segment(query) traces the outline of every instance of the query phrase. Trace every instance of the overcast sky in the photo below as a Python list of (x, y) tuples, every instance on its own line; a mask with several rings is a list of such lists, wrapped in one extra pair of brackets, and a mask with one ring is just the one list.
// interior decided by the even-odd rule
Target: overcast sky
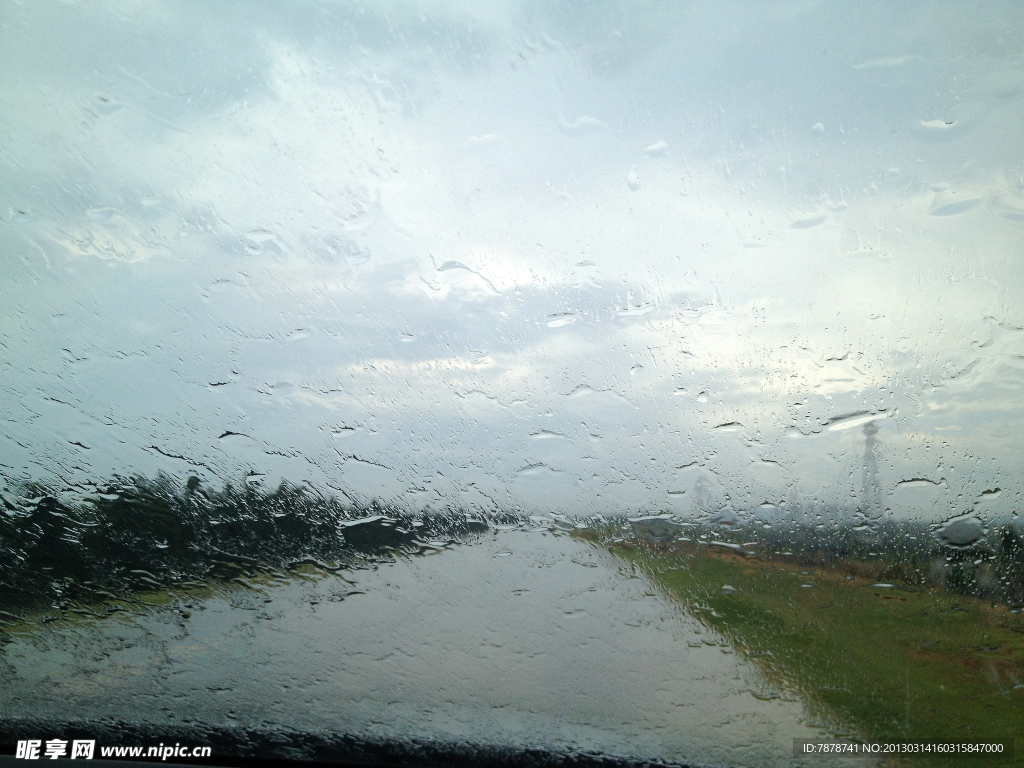
[(1020, 507), (1024, 463), (1024, 8), (1017, 2), (955, 3), (473, 2), (251, 3), (108, 2), (4, 4), (0, 19), (0, 474), (75, 484), (135, 472), (234, 478), (249, 472), (415, 507), (514, 507), (575, 513), (727, 507), (741, 516), (796, 497), (855, 508), (861, 499), (865, 420), (878, 416), (878, 474), (889, 515), (1010, 514)]

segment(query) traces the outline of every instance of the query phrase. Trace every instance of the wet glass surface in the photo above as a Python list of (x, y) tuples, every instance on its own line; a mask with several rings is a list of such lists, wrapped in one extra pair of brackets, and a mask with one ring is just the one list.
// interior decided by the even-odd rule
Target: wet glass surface
[(468, 546), (332, 576), (321, 573), (260, 580), (252, 590), (237, 588), (199, 599), (181, 596), (165, 609), (136, 606), (109, 617), (78, 616), (40, 630), (13, 631), (6, 647), (2, 709), (59, 721), (80, 717), (165, 724), (251, 725), (304, 731), (353, 733), (399, 740), (420, 737), (652, 759), (663, 758), (713, 764), (787, 765), (794, 736), (827, 735), (796, 696), (782, 696), (724, 637), (703, 627), (606, 553), (566, 535), (514, 530), (490, 534)]
[(1024, 452), (1024, 15), (1016, 3), (904, 3), (338, 2), (192, 5), (117, 1), (11, 3), (0, 9), (0, 594), (0, 728), (8, 739), (18, 717), (270, 727), (391, 739), (427, 738), (730, 765), (786, 764), (795, 738), (1011, 738), (1024, 710), (1024, 529), (1020, 515)]

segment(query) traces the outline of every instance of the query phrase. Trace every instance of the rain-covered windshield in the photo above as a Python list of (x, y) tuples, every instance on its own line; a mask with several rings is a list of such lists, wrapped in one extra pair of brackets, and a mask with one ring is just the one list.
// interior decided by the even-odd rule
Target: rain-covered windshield
[[(180, 2), (8, 3), (0, 11), (0, 738), (22, 757), (70, 756), (80, 738), (104, 748), (177, 743), (214, 746), (212, 757), (581, 764), (594, 761), (767, 765), (875, 764), (895, 758), (945, 766), (954, 742), (997, 765), (1009, 762), (1024, 713), (1024, 552), (1021, 513), (1024, 437), (1024, 9), (1015, 2), (431, 2), (185, 3)], [(886, 741), (903, 754), (869, 751)]]

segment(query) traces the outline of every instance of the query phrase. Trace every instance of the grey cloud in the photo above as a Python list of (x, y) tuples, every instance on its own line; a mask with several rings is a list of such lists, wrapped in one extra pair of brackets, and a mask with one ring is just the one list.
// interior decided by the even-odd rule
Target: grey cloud
[[(1019, 425), (1020, 216), (1018, 124), (1024, 87), (1014, 43), (1016, 6), (998, 6), (966, 24), (953, 7), (904, 5), (882, 26), (875, 6), (792, 3), (768, 6), (655, 4), (642, 15), (621, 4), (336, 4), (311, 6), (159, 5), (117, 12), (97, 5), (9, 10), (11, 87), (6, 90), (0, 214), (3, 410), (0, 455), (6, 474), (76, 480), (117, 472), (169, 470), (227, 475), (248, 469), (412, 504), (505, 504), (584, 513), (634, 507), (690, 512), (710, 502), (740, 511), (797, 492), (836, 505), (848, 503), (864, 445), (859, 429), (829, 433), (827, 425), (844, 414), (886, 412), (879, 438), (891, 460), (879, 470), (888, 489), (943, 464), (986, 458), (977, 472), (951, 478), (936, 501), (890, 493), (896, 512), (937, 511), (1021, 469), (1012, 431)], [(1009, 489), (992, 503), (1003, 514), (1020, 498)]]

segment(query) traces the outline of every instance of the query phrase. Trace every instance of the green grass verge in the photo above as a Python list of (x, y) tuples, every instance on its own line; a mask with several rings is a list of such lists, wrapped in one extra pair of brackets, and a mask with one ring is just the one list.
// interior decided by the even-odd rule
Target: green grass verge
[[(1024, 623), (1020, 614), (940, 589), (920, 590), (872, 587), (872, 581), (839, 564), (816, 568), (738, 554), (723, 549), (690, 543), (656, 545), (622, 542), (605, 544), (613, 553), (638, 565), (701, 621), (729, 639), (779, 685), (802, 694), (817, 711), (824, 710), (838, 729), (864, 739), (949, 739), (1014, 738), (1018, 743), (1014, 759), (967, 758), (968, 765), (1024, 765)], [(961, 765), (965, 759), (914, 758), (908, 765)], [(593, 532), (583, 538), (600, 541)]]

